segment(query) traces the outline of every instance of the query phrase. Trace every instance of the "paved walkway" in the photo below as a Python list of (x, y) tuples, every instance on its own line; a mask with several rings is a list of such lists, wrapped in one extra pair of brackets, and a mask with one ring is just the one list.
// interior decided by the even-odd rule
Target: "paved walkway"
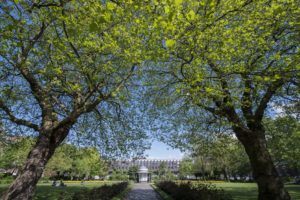
[(161, 200), (161, 198), (159, 196), (153, 189), (150, 185), (149, 183), (137, 183), (133, 185), (132, 189), (124, 200)]

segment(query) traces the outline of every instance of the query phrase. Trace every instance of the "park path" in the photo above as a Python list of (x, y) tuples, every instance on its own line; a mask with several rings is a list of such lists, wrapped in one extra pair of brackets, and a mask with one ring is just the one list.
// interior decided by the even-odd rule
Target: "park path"
[(129, 193), (124, 200), (161, 200), (161, 198), (159, 196), (153, 189), (150, 185), (149, 183), (137, 183), (133, 185), (132, 189)]

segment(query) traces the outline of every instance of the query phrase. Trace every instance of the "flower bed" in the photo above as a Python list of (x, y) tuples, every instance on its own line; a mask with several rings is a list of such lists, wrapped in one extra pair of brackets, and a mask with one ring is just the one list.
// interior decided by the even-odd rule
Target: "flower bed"
[(118, 183), (110, 185), (105, 185), (98, 188), (95, 188), (91, 190), (84, 190), (80, 192), (75, 193), (72, 199), (75, 200), (110, 200), (114, 197), (125, 191), (128, 186), (128, 182), (120, 182), (122, 183)]
[(170, 181), (163, 181), (156, 184), (159, 188), (168, 194), (175, 200), (197, 200), (201, 199), (206, 200), (232, 200), (232, 197), (224, 192), (223, 190), (219, 189), (218, 189), (214, 186), (210, 184), (195, 183), (189, 182), (181, 183), (177, 183)]

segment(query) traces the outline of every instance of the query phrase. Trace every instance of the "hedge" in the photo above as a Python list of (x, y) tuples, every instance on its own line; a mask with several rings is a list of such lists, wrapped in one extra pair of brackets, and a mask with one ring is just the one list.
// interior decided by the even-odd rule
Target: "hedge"
[(175, 200), (232, 200), (232, 197), (224, 192), (225, 191), (221, 189), (217, 189), (214, 185), (209, 184), (197, 183), (186, 182), (184, 183), (176, 183), (172, 181), (161, 181), (163, 182), (158, 182), (156, 185), (162, 190), (169, 195)]
[(114, 197), (118, 195), (124, 191), (128, 186), (128, 182), (120, 182), (122, 183), (118, 183), (110, 185), (105, 185), (98, 188), (95, 188), (91, 190), (85, 190), (78, 192), (76, 192), (73, 196), (72, 200), (110, 200)]

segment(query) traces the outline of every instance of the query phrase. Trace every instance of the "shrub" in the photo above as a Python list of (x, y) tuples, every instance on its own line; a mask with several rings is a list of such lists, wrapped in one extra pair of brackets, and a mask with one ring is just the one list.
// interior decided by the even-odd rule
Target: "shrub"
[(224, 190), (218, 189), (213, 185), (210, 184), (196, 183), (187, 182), (183, 183), (177, 183), (170, 181), (163, 181), (156, 184), (162, 190), (168, 194), (175, 200), (197, 200), (201, 199), (210, 200), (232, 200), (232, 197), (224, 192)]
[(75, 200), (110, 200), (125, 190), (128, 186), (128, 182), (122, 182), (120, 183), (119, 183), (111, 185), (105, 185), (98, 188), (95, 188), (91, 190), (85, 190), (75, 193), (72, 199)]

